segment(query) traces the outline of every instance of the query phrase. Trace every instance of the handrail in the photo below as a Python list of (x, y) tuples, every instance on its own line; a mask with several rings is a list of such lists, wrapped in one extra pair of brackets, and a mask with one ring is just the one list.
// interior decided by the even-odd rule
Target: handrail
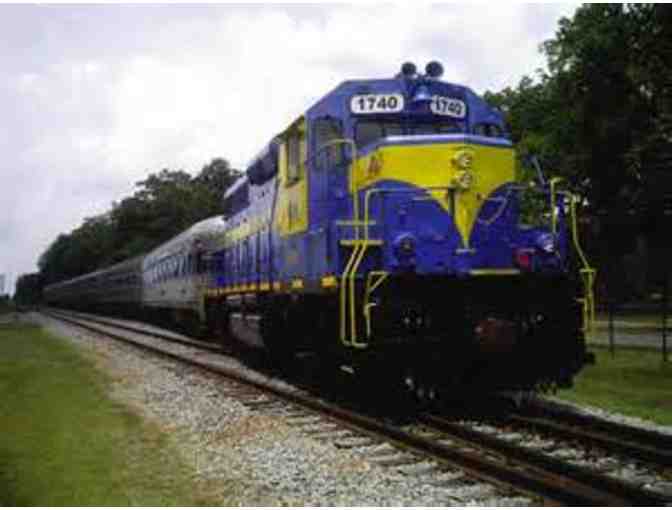
[(583, 299), (578, 300), (583, 303), (583, 315), (584, 331), (592, 331), (594, 327), (596, 312), (596, 306), (594, 292), (594, 286), (597, 270), (591, 266), (581, 246), (578, 233), (578, 223), (576, 210), (576, 206), (578, 199), (576, 195), (568, 191), (556, 191), (556, 184), (562, 180), (558, 177), (551, 179), (552, 218), (553, 222), (552, 224), (554, 236), (557, 229), (557, 220), (556, 203), (554, 199), (556, 195), (567, 197), (569, 201), (571, 222), (571, 230), (573, 245), (579, 257), (582, 266), (579, 270), (583, 281), (585, 293)]

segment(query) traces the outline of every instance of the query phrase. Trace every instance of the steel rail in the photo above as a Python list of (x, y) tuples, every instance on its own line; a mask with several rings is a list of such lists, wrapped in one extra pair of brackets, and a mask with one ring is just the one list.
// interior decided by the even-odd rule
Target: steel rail
[[(103, 325), (123, 329), (128, 331), (153, 337), (175, 343), (187, 346), (196, 347), (213, 352), (220, 353), (225, 353), (227, 352), (221, 345), (189, 339), (183, 339), (170, 335), (148, 330), (122, 323), (95, 315), (91, 314), (50, 308), (44, 309), (43, 307), (42, 311), (47, 310), (53, 313), (66, 313), (79, 318)], [(119, 319), (124, 322), (127, 319)]]
[(576, 466), (526, 447), (520, 446), (486, 433), (480, 432), (437, 416), (426, 414), (420, 417), (420, 421), (428, 426), (455, 437), (469, 442), (475, 446), (523, 463), (531, 468), (541, 470), (560, 480), (569, 480), (580, 491), (586, 491), (586, 494), (604, 494), (605, 500), (601, 503), (594, 502), (592, 506), (616, 505), (621, 506), (658, 506), (669, 504), (670, 500), (664, 496), (641, 488), (633, 484), (609, 477), (582, 467)]
[[(251, 379), (236, 372), (205, 361), (178, 354), (86, 324), (74, 319), (47, 312), (46, 314), (77, 326), (138, 347), (142, 349), (168, 358), (195, 366), (242, 384), (248, 385), (284, 400), (322, 414), (350, 428), (380, 436), (401, 447), (429, 457), (444, 464), (459, 468), (476, 478), (538, 497), (543, 497), (546, 503), (567, 505), (598, 506), (614, 505), (621, 506), (646, 505), (659, 505), (667, 502), (659, 496), (648, 493), (623, 491), (610, 492), (617, 485), (608, 483), (599, 490), (589, 484), (578, 482), (568, 473), (575, 474), (572, 466), (561, 462), (563, 474), (542, 469), (518, 455), (513, 466), (510, 458), (497, 461), (491, 459), (491, 451), (486, 450), (490, 455), (483, 455), (483, 445), (466, 441), (471, 450), (467, 450), (445, 445), (417, 434), (412, 434), (400, 428), (352, 411), (328, 404), (303, 392), (285, 390), (271, 384)], [(592, 481), (601, 483), (604, 477), (593, 477)], [(113, 326), (123, 330), (123, 326)]]
[(583, 426), (558, 423), (547, 418), (539, 418), (515, 414), (511, 414), (503, 419), (504, 422), (528, 428), (568, 439), (574, 439), (590, 443), (610, 451), (622, 453), (638, 459), (668, 467), (672, 465), (672, 449), (665, 448), (665, 445), (645, 443), (630, 439), (621, 439), (612, 437), (604, 432), (595, 432), (589, 423), (587, 428), (578, 428)]
[(607, 434), (612, 437), (618, 437), (627, 441), (631, 441), (654, 448), (672, 451), (672, 435), (614, 422), (598, 417), (579, 413), (540, 399), (535, 399), (528, 403), (524, 411), (524, 418), (549, 418), (559, 421), (568, 426), (584, 427)]

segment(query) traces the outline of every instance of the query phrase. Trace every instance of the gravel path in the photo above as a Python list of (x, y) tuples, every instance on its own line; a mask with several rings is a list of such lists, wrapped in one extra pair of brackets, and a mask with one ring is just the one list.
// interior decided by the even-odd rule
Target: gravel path
[(231, 395), (231, 390), (220, 378), (169, 360), (164, 360), (129, 346), (108, 340), (40, 315), (33, 314), (30, 319), (42, 324), (48, 330), (78, 345), (99, 367), (110, 375), (112, 397), (130, 406), (147, 419), (159, 425), (176, 443), (186, 462), (193, 466), (195, 487), (225, 505), (274, 506), (279, 505), (312, 506), (520, 506), (533, 504), (529, 498), (507, 495), (490, 485), (473, 481), (457, 470), (434, 470), (431, 463), (394, 467), (384, 467), (367, 458), (373, 449), (386, 448), (381, 444), (358, 446), (356, 437), (349, 442), (308, 432), (311, 423), (320, 425), (321, 419), (307, 420), (308, 424), (299, 425), (298, 420), (270, 408), (245, 405)]

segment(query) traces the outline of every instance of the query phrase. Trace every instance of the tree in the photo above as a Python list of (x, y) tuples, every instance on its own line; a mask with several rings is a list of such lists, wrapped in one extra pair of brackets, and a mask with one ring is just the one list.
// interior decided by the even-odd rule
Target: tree
[(29, 274), (23, 274), (17, 279), (14, 297), (14, 302), (19, 305), (34, 305), (40, 303), (42, 296), (42, 289), (43, 281), (40, 273), (33, 273)]
[(208, 206), (213, 215), (219, 213), (221, 209), (221, 203), (223, 196), (226, 191), (242, 173), (232, 168), (226, 159), (220, 158), (213, 158), (211, 162), (204, 166), (199, 174), (194, 180), (196, 185), (200, 187), (202, 195), (209, 197)]

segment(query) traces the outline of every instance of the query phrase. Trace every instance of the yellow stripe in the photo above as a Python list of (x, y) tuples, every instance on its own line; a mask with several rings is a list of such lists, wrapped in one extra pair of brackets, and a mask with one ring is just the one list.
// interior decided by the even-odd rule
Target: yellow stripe
[(344, 246), (354, 246), (367, 244), (365, 245), (370, 246), (381, 246), (384, 242), (381, 240), (374, 240), (370, 239), (365, 241), (363, 240), (353, 240), (351, 239), (349, 240), (340, 240), (340, 244)]
[(475, 269), (470, 271), (470, 274), (476, 276), (488, 276), (495, 275), (493, 276), (501, 275), (499, 276), (512, 275), (519, 275), (520, 271), (517, 269)]

